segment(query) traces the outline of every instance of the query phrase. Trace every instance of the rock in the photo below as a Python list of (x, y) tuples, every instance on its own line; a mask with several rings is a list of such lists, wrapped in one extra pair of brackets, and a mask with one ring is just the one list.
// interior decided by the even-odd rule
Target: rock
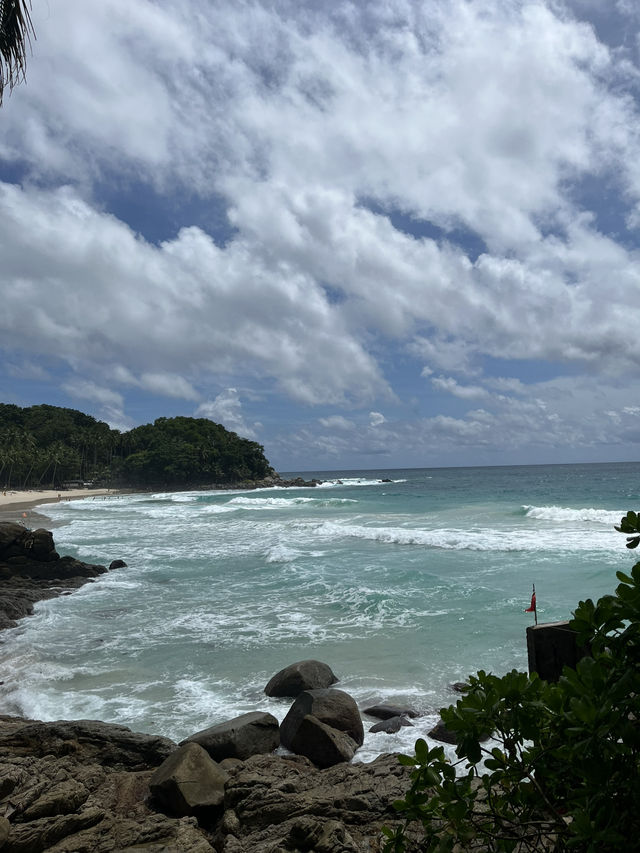
[(120, 559), (119, 559), (112, 561), (109, 566), (109, 571), (116, 569), (122, 568), (126, 568), (127, 566), (126, 562)]
[[(140, 850), (150, 853), (166, 853), (170, 851), (188, 851), (192, 853), (211, 853), (211, 846), (193, 817), (177, 819), (153, 812), (146, 803), (152, 769), (130, 771), (122, 768), (140, 765), (143, 751), (147, 760), (160, 750), (142, 750), (136, 736), (130, 737), (124, 727), (110, 727), (102, 723), (67, 723), (68, 729), (63, 731), (60, 724), (48, 724), (0, 715), (0, 815), (0, 850), (4, 853), (111, 853)], [(112, 728), (111, 737), (100, 741), (97, 732)], [(51, 726), (51, 738), (44, 737), (40, 728)], [(118, 741), (118, 767), (114, 765), (114, 745)], [(162, 739), (147, 735), (141, 735), (152, 743)], [(129, 757), (124, 756), (128, 746), (132, 750)], [(162, 761), (156, 760), (152, 767), (157, 767)], [(71, 733), (76, 740), (65, 739)]]
[(427, 734), (432, 739), (451, 744), (457, 744), (457, 734), (448, 729), (441, 719)]
[(9, 834), (11, 827), (9, 821), (6, 817), (0, 816), (0, 849), (4, 846)]
[(376, 724), (369, 729), (369, 733), (377, 733), (382, 732), (390, 734), (398, 732), (402, 726), (414, 726), (405, 716), (396, 716), (384, 720)]
[(229, 775), (210, 758), (206, 750), (198, 744), (192, 742), (180, 747), (172, 753), (154, 773), (150, 781), (149, 786), (152, 794), (160, 804), (163, 810), (169, 814), (180, 816), (194, 815), (207, 819), (212, 818), (217, 811), (222, 811), (221, 807), (224, 800), (224, 787)]
[(108, 571), (104, 566), (85, 563), (70, 556), (60, 556), (55, 549), (52, 533), (42, 528), (33, 531), (13, 522), (0, 522), (0, 630), (16, 626), (17, 620), (31, 614), (36, 601), (57, 596), (74, 589)]
[(381, 826), (395, 827), (402, 823), (392, 805), (394, 801), (405, 796), (410, 784), (410, 768), (400, 765), (396, 755), (383, 756), (368, 764), (339, 764), (324, 770), (316, 769), (302, 756), (252, 756), (227, 783), (225, 797), (225, 812), (214, 841), (216, 850), (222, 853), (281, 853), (285, 851), (308, 851), (312, 853), (378, 853), (381, 849)]
[(0, 754), (10, 744), (14, 753), (35, 756), (49, 756), (60, 757), (72, 754), (79, 760), (89, 763), (97, 761), (104, 765), (120, 769), (139, 770), (154, 768), (161, 764), (176, 747), (175, 743), (167, 738), (133, 732), (125, 726), (108, 724), (97, 721), (58, 721), (54, 722), (20, 721), (11, 727), (0, 725)]
[(204, 747), (214, 761), (221, 761), (226, 758), (238, 758), (243, 760), (253, 755), (272, 752), (280, 745), (280, 739), (278, 721), (273, 715), (263, 712), (251, 712), (198, 732), (181, 742), (181, 746), (187, 743), (196, 743)]
[(389, 704), (379, 704), (365, 709), (363, 713), (376, 717), (383, 720), (398, 716), (416, 718), (420, 716), (419, 712), (405, 706), (400, 706)]
[(292, 664), (275, 674), (264, 688), (266, 695), (272, 697), (296, 697), (304, 690), (327, 688), (339, 681), (328, 665), (316, 660), (304, 660)]
[(318, 720), (314, 715), (309, 714), (304, 717), (300, 723), (291, 742), (290, 748), (297, 754), (305, 756), (320, 768), (327, 768), (339, 763), (351, 761), (359, 745), (347, 734)]
[(356, 704), (352, 697), (343, 691), (333, 688), (303, 691), (295, 700), (280, 727), (280, 733), (281, 743), (291, 750), (298, 729), (306, 715), (311, 714), (323, 723), (347, 734), (353, 739), (358, 747), (362, 745), (364, 738), (364, 731), (362, 721)]
[(455, 692), (464, 693), (468, 690), (469, 686), (468, 682), (455, 682), (450, 685), (450, 688)]

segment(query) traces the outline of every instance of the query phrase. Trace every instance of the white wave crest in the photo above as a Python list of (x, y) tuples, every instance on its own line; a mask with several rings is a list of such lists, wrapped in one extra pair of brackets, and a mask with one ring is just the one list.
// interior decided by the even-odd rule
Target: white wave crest
[(618, 524), (624, 512), (592, 508), (581, 508), (577, 509), (558, 506), (523, 506), (526, 517), (542, 520), (557, 522), (580, 522), (597, 523), (609, 526)]
[(570, 551), (616, 550), (619, 543), (614, 531), (605, 531), (585, 537), (582, 531), (569, 532), (559, 528), (547, 531), (521, 529), (501, 530), (482, 528), (467, 530), (439, 528), (435, 529), (420, 529), (372, 527), (325, 522), (316, 528), (316, 533), (324, 538), (335, 539), (347, 537), (373, 541), (394, 545), (412, 545), (447, 550), (492, 551), (500, 552), (543, 551), (561, 550)]

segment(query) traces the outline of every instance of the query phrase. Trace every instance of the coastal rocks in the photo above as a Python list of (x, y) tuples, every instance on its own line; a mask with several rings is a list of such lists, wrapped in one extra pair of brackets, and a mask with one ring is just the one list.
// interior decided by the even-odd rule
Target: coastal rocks
[(416, 718), (420, 716), (419, 712), (406, 706), (401, 706), (390, 704), (378, 704), (364, 709), (364, 713), (382, 720), (402, 716), (412, 718)]
[(401, 727), (414, 725), (404, 716), (395, 716), (386, 719), (372, 726), (369, 730), (370, 733), (379, 733), (383, 732), (389, 734), (397, 733)]
[(33, 531), (13, 522), (0, 522), (0, 630), (17, 626), (17, 620), (31, 614), (35, 602), (60, 595), (65, 590), (74, 589), (106, 572), (105, 566), (85, 563), (70, 556), (60, 556), (56, 550), (52, 533), (42, 528)]
[(121, 770), (137, 771), (158, 767), (176, 748), (176, 744), (168, 738), (133, 732), (128, 727), (89, 720), (45, 722), (21, 720), (17, 718), (0, 718), (0, 756), (9, 748), (14, 755), (46, 756), (57, 758), (72, 754), (76, 760), (89, 764), (98, 761), (102, 765)]
[(211, 846), (193, 818), (174, 819), (155, 812), (147, 804), (150, 776), (166, 755), (177, 748), (173, 742), (163, 738), (133, 733), (123, 727), (91, 721), (45, 723), (0, 716), (0, 848), (3, 853), (112, 853), (137, 848), (152, 853), (170, 850), (188, 850), (197, 853), (211, 853)]
[(170, 755), (154, 773), (149, 782), (150, 791), (165, 812), (179, 816), (195, 815), (204, 820), (211, 820), (220, 811), (224, 800), (224, 787), (230, 775), (210, 758), (206, 750), (196, 743), (190, 742), (180, 747)]
[[(280, 737), (282, 745), (298, 754), (306, 756), (316, 763), (319, 756), (326, 752), (326, 758), (320, 758), (322, 766), (350, 760), (358, 747), (362, 745), (364, 738), (364, 729), (357, 706), (352, 697), (340, 690), (329, 688), (303, 691), (295, 700), (280, 727)], [(342, 735), (349, 736), (346, 740)]]
[(108, 568), (110, 572), (115, 569), (123, 568), (127, 568), (127, 563), (120, 559), (118, 559), (111, 562)]
[(400, 765), (395, 755), (385, 755), (368, 764), (340, 764), (322, 771), (303, 758), (286, 756), (255, 756), (247, 761), (232, 775), (226, 787), (225, 813), (214, 841), (218, 853), (271, 853), (275, 851), (308, 851), (312, 853), (379, 853), (382, 847), (381, 832), (382, 825), (395, 826), (400, 822), (391, 803), (405, 796), (410, 782), (410, 768)]
[(267, 696), (274, 697), (296, 697), (304, 690), (327, 688), (338, 681), (338, 679), (327, 664), (320, 661), (310, 659), (294, 663), (284, 668), (273, 676), (264, 689)]
[(226, 758), (237, 758), (243, 760), (253, 755), (272, 752), (280, 745), (279, 721), (272, 715), (264, 712), (251, 712), (198, 732), (181, 742), (181, 746), (188, 743), (196, 743), (203, 747), (212, 759), (219, 762)]

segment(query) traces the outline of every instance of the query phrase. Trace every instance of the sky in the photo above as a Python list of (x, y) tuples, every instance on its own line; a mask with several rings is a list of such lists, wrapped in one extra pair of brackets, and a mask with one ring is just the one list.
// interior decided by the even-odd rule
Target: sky
[(280, 471), (617, 461), (640, 459), (640, 10), (637, 0), (472, 0), (268, 0), (101, 0), (33, 0), (34, 40), (24, 83), (16, 87), (0, 109), (0, 401), (25, 406), (43, 403), (80, 409), (122, 431), (165, 415), (207, 417), (263, 445), (268, 459)]

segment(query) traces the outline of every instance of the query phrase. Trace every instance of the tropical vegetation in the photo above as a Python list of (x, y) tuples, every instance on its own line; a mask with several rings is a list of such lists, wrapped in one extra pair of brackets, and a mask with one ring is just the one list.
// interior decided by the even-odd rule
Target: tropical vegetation
[(35, 36), (30, 17), (31, 4), (23, 0), (0, 0), (0, 106), (2, 102), (5, 87), (12, 89), (14, 85), (24, 79), (27, 49), (30, 45), (31, 38)]
[(120, 432), (80, 411), (47, 405), (38, 405), (26, 408), (0, 403), (0, 485), (3, 489), (45, 487), (62, 488), (71, 482), (126, 487), (162, 487), (183, 488), (263, 479), (273, 473), (260, 445), (227, 430), (221, 425), (208, 420), (185, 417), (159, 418), (154, 423), (137, 427), (127, 432)]
[[(510, 851), (577, 851), (581, 853), (609, 853), (640, 848), (640, 561), (629, 573), (617, 572), (619, 583), (614, 594), (579, 602), (570, 623), (579, 644), (590, 651), (573, 669), (566, 667), (558, 683), (548, 683), (534, 675), (513, 671), (501, 677), (481, 671), (467, 680), (464, 697), (453, 706), (441, 710), (442, 721), (457, 736), (457, 768), (446, 759), (443, 747), (430, 748), (422, 738), (415, 743), (415, 755), (399, 757), (402, 763), (412, 767), (412, 784), (405, 798), (393, 804), (405, 821), (398, 829), (385, 828), (385, 853), (410, 851), (441, 852), (457, 850)], [(629, 511), (616, 529), (628, 535), (627, 548), (640, 545), (640, 516)]]

